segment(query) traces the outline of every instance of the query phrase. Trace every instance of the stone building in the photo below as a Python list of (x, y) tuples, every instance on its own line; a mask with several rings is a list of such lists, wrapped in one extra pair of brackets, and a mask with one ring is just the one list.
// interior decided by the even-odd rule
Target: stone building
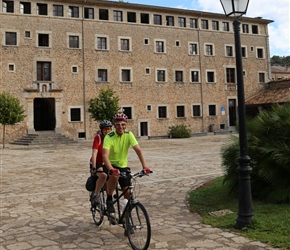
[[(230, 129), (235, 125), (237, 117), (237, 104), (235, 50), (232, 20), (221, 14), (110, 1), (82, 0), (43, 1), (29, 0), (1, 0), (0, 20), (1, 24), (1, 92), (6, 91), (19, 98), (26, 111), (26, 120), (8, 129), (7, 139), (10, 141), (28, 133), (50, 130), (63, 134), (75, 139), (81, 138), (92, 139), (97, 129), (98, 123), (92, 120), (87, 110), (89, 100), (98, 96), (100, 89), (110, 87), (115, 90), (120, 99), (120, 105), (130, 119), (128, 127), (137, 136), (150, 136), (167, 135), (169, 126), (184, 124), (194, 133), (207, 132), (211, 124), (216, 131)], [(241, 22), (241, 38), (246, 98), (253, 96), (262, 89), (271, 77), (269, 62), (269, 45), (268, 24), (273, 21), (260, 18), (242, 17)]]

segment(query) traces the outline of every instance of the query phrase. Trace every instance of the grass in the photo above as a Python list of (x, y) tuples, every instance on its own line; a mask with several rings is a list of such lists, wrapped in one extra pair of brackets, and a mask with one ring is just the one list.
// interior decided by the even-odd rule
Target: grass
[[(284, 249), (290, 249), (290, 204), (270, 204), (255, 200), (252, 201), (254, 215), (250, 224), (241, 230), (234, 229), (234, 226), (237, 218), (238, 204), (238, 198), (230, 196), (226, 185), (223, 185), (223, 177), (219, 177), (197, 189), (190, 192), (189, 197), (190, 210), (201, 215), (202, 219), (202, 223), (211, 225), (215, 227), (229, 230), (233, 232), (237, 232), (248, 239), (255, 240), (265, 243), (273, 247), (276, 247)], [(212, 212), (226, 209), (230, 209), (233, 213), (228, 214), (219, 217), (208, 214)]]

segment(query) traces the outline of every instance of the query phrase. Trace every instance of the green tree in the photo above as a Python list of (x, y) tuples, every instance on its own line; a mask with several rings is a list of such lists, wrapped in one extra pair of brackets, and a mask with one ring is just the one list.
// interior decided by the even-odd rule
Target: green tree
[(9, 94), (9, 93), (4, 92), (0, 94), (0, 122), (3, 126), (3, 148), (5, 148), (5, 133), (6, 125), (13, 125), (24, 120), (25, 114), (24, 116), (24, 111), (23, 107), (20, 103), (19, 99), (16, 98)]
[[(252, 171), (251, 175), (252, 191), (253, 197), (274, 202), (290, 202), (290, 122), (290, 102), (281, 106), (277, 105), (273, 105), (271, 109), (262, 111), (254, 118), (247, 120), (248, 144), (248, 153), (251, 159), (251, 163)], [(222, 150), (223, 165), (225, 169), (225, 182), (229, 183), (232, 191), (238, 192), (238, 176), (236, 169), (238, 166), (237, 158), (239, 157), (239, 141), (237, 137), (233, 136), (230, 144), (225, 146)]]
[(88, 110), (92, 118), (97, 121), (108, 120), (112, 121), (113, 116), (120, 110), (119, 103), (119, 97), (115, 96), (115, 91), (111, 88), (109, 87), (105, 89), (101, 89), (98, 97), (94, 98), (89, 101), (89, 106)]

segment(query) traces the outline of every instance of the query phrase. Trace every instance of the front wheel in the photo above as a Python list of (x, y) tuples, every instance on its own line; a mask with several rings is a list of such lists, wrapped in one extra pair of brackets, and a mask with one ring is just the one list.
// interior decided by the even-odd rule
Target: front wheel
[(132, 204), (132, 206), (129, 210), (127, 217), (126, 215), (126, 219), (125, 228), (127, 237), (132, 248), (132, 249), (137, 250), (144, 250), (148, 249), (150, 243), (151, 235), (151, 227), (148, 214), (145, 208), (141, 203), (137, 202), (138, 203)]
[(101, 200), (100, 204), (96, 206), (92, 205), (91, 207), (91, 211), (94, 222), (97, 226), (99, 226), (103, 223), (104, 217), (104, 202), (103, 193), (101, 193), (100, 196), (100, 200)]

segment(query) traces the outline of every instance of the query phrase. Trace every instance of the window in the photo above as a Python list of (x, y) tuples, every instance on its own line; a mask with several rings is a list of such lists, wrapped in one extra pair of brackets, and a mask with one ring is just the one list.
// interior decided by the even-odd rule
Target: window
[(199, 71), (196, 70), (192, 70), (190, 73), (190, 80), (193, 84), (194, 83), (200, 82), (199, 77)]
[(209, 116), (216, 116), (216, 105), (212, 104), (211, 103), (208, 107), (208, 112)]
[(38, 34), (38, 46), (41, 47), (49, 47), (49, 34)]
[(127, 115), (128, 119), (131, 120), (132, 118), (132, 107), (122, 107), (123, 113)]
[(229, 22), (222, 22), (222, 26), (224, 27), (222, 27), (223, 31), (229, 31)]
[(121, 82), (131, 82), (131, 70), (129, 69), (121, 69)]
[(169, 26), (174, 26), (174, 17), (172, 16), (166, 16), (166, 25)]
[(72, 66), (71, 70), (73, 71), (71, 72), (75, 74), (78, 73), (78, 67), (76, 66)]
[(151, 105), (147, 105), (147, 111), (151, 111), (152, 110), (152, 106)]
[(214, 71), (207, 71), (206, 73), (207, 79), (207, 83), (214, 83), (215, 81), (215, 75)]
[(154, 24), (157, 25), (162, 25), (162, 17), (163, 16), (159, 15), (154, 14), (153, 16), (154, 20)]
[(84, 18), (89, 19), (94, 19), (94, 9), (92, 8), (86, 8), (85, 6), (84, 11)]
[(219, 30), (219, 22), (217, 21), (212, 21), (212, 30)]
[(75, 36), (71, 35), (69, 37), (69, 48), (79, 48), (79, 36)]
[(190, 28), (196, 28), (194, 29), (198, 28), (198, 19), (192, 18), (190, 18)]
[(99, 20), (109, 20), (109, 13), (107, 9), (99, 9)]
[(205, 55), (208, 56), (213, 56), (214, 55), (213, 50), (213, 45), (209, 44), (206, 44), (205, 47)]
[(98, 69), (98, 82), (108, 82), (108, 73), (107, 69)]
[(126, 38), (120, 38), (120, 46), (119, 50), (124, 51), (129, 51), (131, 50), (130, 45), (130, 39)]
[(69, 6), (69, 11), (68, 15), (69, 17), (78, 18), (79, 16), (79, 7), (73, 6)]
[(242, 57), (246, 58), (244, 57), (247, 57), (247, 52), (246, 47), (243, 46), (241, 47)]
[(257, 58), (261, 58), (260, 59), (264, 58), (264, 53), (263, 48), (257, 48)]
[(196, 104), (195, 104), (193, 105), (192, 106), (192, 116), (195, 117), (201, 117), (201, 106)]
[(2, 9), (3, 13), (14, 13), (14, 1), (3, 1)]
[(5, 45), (16, 46), (17, 44), (17, 33), (15, 32), (5, 32)]
[(159, 106), (158, 109), (158, 118), (167, 118), (167, 107), (165, 106)]
[(37, 81), (51, 81), (51, 62), (37, 62)]
[(258, 34), (259, 33), (258, 30), (258, 26), (256, 25), (252, 25), (252, 34)]
[(183, 105), (180, 105), (176, 106), (176, 117), (179, 118), (184, 118), (185, 116), (185, 106)]
[(122, 11), (118, 11), (114, 10), (113, 13), (113, 20), (116, 21), (123, 21), (122, 16)]
[(166, 71), (163, 69), (157, 69), (156, 74), (156, 79), (157, 77), (156, 81), (159, 82), (166, 82)]
[(145, 73), (146, 75), (150, 75), (150, 68), (145, 68)]
[(81, 108), (70, 108), (70, 121), (73, 122), (77, 122), (81, 121)]
[(208, 29), (208, 20), (201, 20), (201, 28), (204, 29)]
[(235, 77), (236, 73), (235, 72), (235, 68), (226, 68), (226, 82), (229, 83), (236, 83)]
[(265, 83), (265, 73), (263, 72), (259, 72), (259, 83)]
[(183, 82), (183, 71), (179, 70), (176, 70), (175, 73), (175, 82)]
[(61, 16), (62, 18), (63, 14), (63, 6), (61, 5), (53, 5), (53, 16)]
[(48, 13), (47, 4), (45, 4), (37, 3), (37, 15), (47, 15)]
[(8, 64), (8, 71), (10, 72), (14, 72), (15, 70), (15, 65), (13, 64)]
[(242, 32), (245, 33), (249, 33), (249, 25), (247, 24), (242, 24)]
[(31, 14), (31, 3), (29, 2), (20, 2), (20, 13), (23, 14)]
[(142, 22), (140, 23), (149, 24), (149, 14), (145, 13), (141, 13), (140, 15), (141, 21)]
[(136, 23), (136, 13), (134, 12), (127, 12), (127, 21), (130, 22)]
[(198, 47), (197, 43), (189, 43), (189, 54), (192, 55), (197, 55), (198, 53)]
[(30, 31), (25, 31), (25, 38), (31, 38), (31, 34)]
[(100, 50), (106, 50), (108, 49), (107, 42), (107, 37), (97, 37), (97, 49)]
[(186, 27), (186, 18), (182, 17), (178, 17), (178, 26), (181, 27)]
[(175, 46), (178, 47), (180, 46), (180, 41), (175, 41)]
[(149, 44), (149, 39), (147, 38), (144, 39), (144, 44), (147, 45)]
[(233, 46), (226, 46), (226, 56), (229, 57), (233, 57)]
[(155, 52), (160, 53), (165, 53), (165, 50), (164, 41), (156, 41), (155, 44)]

